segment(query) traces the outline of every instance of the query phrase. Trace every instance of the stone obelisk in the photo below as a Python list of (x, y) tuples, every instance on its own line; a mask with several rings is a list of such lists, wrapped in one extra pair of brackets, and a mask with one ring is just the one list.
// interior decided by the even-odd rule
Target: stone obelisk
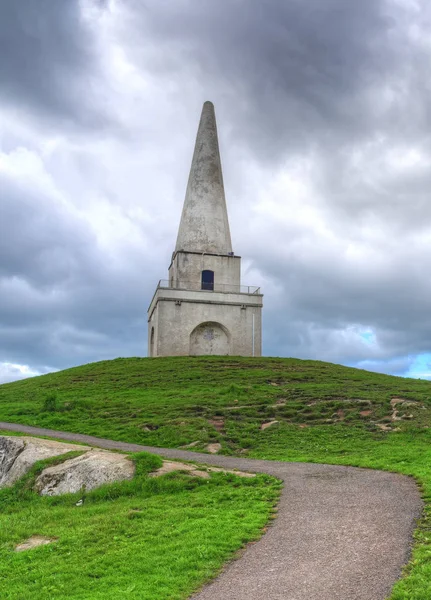
[(225, 196), (214, 108), (212, 102), (205, 102), (202, 110), (176, 245), (169, 270), (169, 280), (160, 281), (148, 310), (148, 356), (203, 355), (228, 355), (261, 356), (261, 327), (262, 295), (259, 287), (241, 286), (240, 277), (241, 258), (233, 253)]
[(175, 251), (206, 252), (216, 254), (228, 254), (232, 252), (232, 246), (226, 205), (214, 107), (211, 102), (205, 102), (202, 111), (185, 198)]

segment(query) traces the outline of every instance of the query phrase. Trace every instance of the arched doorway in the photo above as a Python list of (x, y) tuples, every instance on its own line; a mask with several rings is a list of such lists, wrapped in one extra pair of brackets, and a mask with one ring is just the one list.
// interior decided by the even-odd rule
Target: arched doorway
[(192, 332), (190, 336), (190, 355), (230, 355), (230, 335), (228, 330), (222, 325), (216, 322), (204, 322), (197, 326)]

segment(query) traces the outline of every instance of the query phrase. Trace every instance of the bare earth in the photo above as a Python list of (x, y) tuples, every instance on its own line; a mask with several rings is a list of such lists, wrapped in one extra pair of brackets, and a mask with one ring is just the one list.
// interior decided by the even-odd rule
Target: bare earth
[(190, 460), (229, 469), (267, 473), (283, 479), (284, 483), (277, 519), (260, 541), (250, 545), (239, 559), (230, 563), (218, 578), (193, 597), (194, 600), (355, 600), (385, 600), (409, 557), (415, 520), (421, 515), (422, 504), (417, 487), (411, 478), (385, 472), (338, 466), (256, 460), (211, 455), (179, 450), (156, 448), (107, 440), (89, 436), (0, 422), (0, 429), (50, 437), (124, 451), (148, 451), (171, 459)]

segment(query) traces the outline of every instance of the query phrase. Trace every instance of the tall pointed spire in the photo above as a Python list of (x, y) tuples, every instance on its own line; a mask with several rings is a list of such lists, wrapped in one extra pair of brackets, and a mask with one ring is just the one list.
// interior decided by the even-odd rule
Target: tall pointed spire
[(232, 252), (232, 247), (226, 205), (214, 107), (208, 100), (203, 106), (192, 162), (176, 245), (176, 251), (183, 251), (219, 254), (227, 254)]

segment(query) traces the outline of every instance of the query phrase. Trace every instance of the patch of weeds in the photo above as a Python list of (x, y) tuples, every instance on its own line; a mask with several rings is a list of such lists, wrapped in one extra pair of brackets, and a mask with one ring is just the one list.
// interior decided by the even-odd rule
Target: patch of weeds
[(53, 412), (57, 411), (58, 408), (57, 403), (57, 394), (54, 392), (50, 392), (45, 398), (42, 407), (42, 412)]

